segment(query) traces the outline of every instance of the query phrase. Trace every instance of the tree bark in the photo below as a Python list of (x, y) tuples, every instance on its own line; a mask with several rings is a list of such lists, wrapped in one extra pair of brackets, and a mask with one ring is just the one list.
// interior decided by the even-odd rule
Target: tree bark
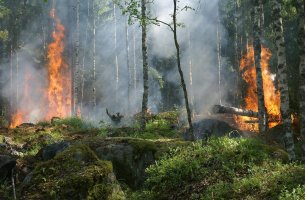
[(234, 9), (235, 7), (234, 14), (234, 30), (235, 28), (234, 37), (234, 64), (237, 70), (236, 71), (236, 88), (234, 98), (234, 102), (235, 106), (239, 105), (239, 101), (241, 97), (240, 90), (239, 91), (240, 80), (241, 74), (240, 76), (239, 69), (239, 58), (238, 41), (238, 29), (239, 31), (238, 22), (238, 0), (235, 0), (234, 3)]
[(192, 33), (188, 32), (188, 38), (189, 54), (189, 82), (190, 88), (189, 86), (190, 92), (190, 101), (192, 109), (192, 113), (194, 114), (195, 113), (194, 104), (194, 98), (193, 81), (193, 71), (192, 67), (193, 69), (192, 58), (192, 51), (191, 38), (191, 34)]
[(142, 28), (142, 49), (143, 69), (143, 84), (144, 90), (143, 90), (142, 109), (141, 128), (142, 131), (144, 131), (146, 127), (146, 118), (148, 102), (148, 88), (149, 90), (148, 81), (148, 62), (147, 43), (147, 29), (146, 10), (146, 0), (141, 0), (141, 16), (142, 20), (141, 24)]
[(92, 94), (93, 112), (93, 118), (95, 121), (96, 114), (95, 116), (96, 110), (96, 22), (95, 9), (95, 5), (94, 0), (92, 0), (92, 6), (93, 24), (93, 61), (92, 78)]
[(80, 75), (79, 55), (80, 37), (80, 21), (79, 15), (80, 15), (79, 11), (80, 7), (80, 0), (77, 0), (76, 3), (76, 29), (75, 48), (75, 62), (73, 80), (74, 81), (73, 88), (73, 94), (74, 98), (73, 107), (73, 116), (76, 116), (77, 114), (78, 107), (79, 101), (79, 93)]
[[(80, 108), (82, 112), (83, 110), (84, 95), (85, 81), (85, 66), (86, 56), (86, 52), (84, 52), (83, 55), (82, 63), (81, 78), (81, 91)], [(90, 19), (90, 1), (88, 0), (87, 5), (87, 21), (85, 37), (85, 42), (87, 48), (88, 38), (89, 27)]]
[(258, 103), (259, 123), (259, 131), (262, 135), (266, 132), (267, 126), (268, 123), (265, 121), (267, 113), (266, 112), (264, 100), (264, 95), (263, 82), (262, 75), (261, 54), (261, 44), (262, 32), (260, 24), (260, 20), (261, 8), (262, 1), (260, 0), (255, 0), (254, 3), (254, 25), (253, 29), (254, 39), (254, 45), (255, 63), (256, 73), (257, 91)]
[(115, 92), (116, 96), (116, 103), (118, 103), (118, 98), (119, 82), (119, 66), (118, 62), (117, 47), (117, 26), (116, 9), (116, 5), (117, 4), (113, 3), (113, 7), (114, 23), (114, 44), (115, 58), (116, 74)]
[(296, 6), (298, 13), (298, 30), (299, 28), (298, 36), (299, 56), (300, 57), (299, 70), (299, 103), (300, 123), (300, 132), (302, 140), (302, 160), (304, 160), (305, 162), (305, 13), (304, 8), (305, 4), (303, 0), (297, 0), (296, 2)]
[(177, 32), (177, 0), (173, 0), (174, 5), (173, 22), (173, 26), (174, 39), (176, 50), (177, 61), (178, 69), (181, 81), (181, 85), (183, 90), (184, 95), (185, 105), (186, 108), (188, 121), (189, 125), (189, 130), (190, 138), (193, 142), (194, 138), (193, 127), (192, 123), (191, 112), (188, 99), (188, 95), (185, 82), (184, 79), (183, 72), (181, 67), (180, 56), (180, 49), (178, 41)]
[[(220, 23), (219, 10), (217, 10), (217, 34), (216, 32), (217, 38), (217, 52), (218, 68), (218, 95), (219, 103), (222, 104), (222, 100), (221, 83), (222, 85), (221, 76), (222, 67), (221, 64), (222, 66), (221, 53), (221, 42), (220, 29), (219, 31), (220, 27)], [(237, 65), (236, 67), (238, 67)]]
[(274, 25), (274, 29), (276, 37), (275, 41), (276, 45), (277, 59), (278, 77), (281, 101), (280, 107), (285, 132), (284, 137), (286, 152), (287, 150), (290, 160), (295, 160), (294, 145), (292, 134), (292, 129), (291, 124), (292, 122), (290, 117), (289, 96), (288, 80), (287, 75), (288, 72), (286, 60), (286, 53), (284, 35), (283, 30), (283, 26), (281, 12), (281, 4), (278, 0), (274, 0), (273, 12), (274, 20), (275, 18)]

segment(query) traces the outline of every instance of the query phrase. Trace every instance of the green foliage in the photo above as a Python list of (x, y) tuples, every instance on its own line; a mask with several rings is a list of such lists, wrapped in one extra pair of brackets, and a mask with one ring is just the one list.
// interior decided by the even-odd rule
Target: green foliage
[(69, 117), (71, 118), (67, 118), (56, 120), (55, 120), (53, 124), (57, 126), (67, 125), (71, 130), (72, 131), (83, 131), (91, 129), (94, 127), (91, 123), (85, 121), (80, 118), (76, 117)]
[(297, 187), (292, 189), (292, 191), (288, 191), (287, 189), (283, 190), (279, 198), (279, 200), (301, 200), (305, 199), (305, 185), (300, 186), (300, 185)]
[[(223, 138), (213, 138), (204, 145), (200, 142), (196, 142), (191, 146), (184, 148), (177, 148), (173, 149), (165, 156), (147, 169), (148, 177), (145, 187), (143, 191), (132, 194), (139, 199), (184, 199), (188, 197), (191, 199), (278, 199), (281, 191), (285, 189), (289, 191), (301, 184), (305, 184), (305, 166), (296, 164), (285, 164), (287, 161), (287, 154), (282, 150), (268, 146), (256, 140), (250, 139), (230, 139), (225, 137)], [(298, 189), (298, 194), (302, 195), (302, 190)]]
[(168, 112), (164, 112), (156, 115), (152, 114), (147, 117), (147, 123), (146, 128), (143, 133), (140, 129), (139, 121), (141, 116), (135, 116), (135, 126), (131, 127), (112, 128), (109, 124), (102, 124), (100, 131), (100, 135), (103, 136), (107, 135), (113, 137), (130, 137), (146, 139), (150, 139), (171, 138), (178, 138), (180, 133), (178, 129), (179, 123), (179, 111), (169, 111)]

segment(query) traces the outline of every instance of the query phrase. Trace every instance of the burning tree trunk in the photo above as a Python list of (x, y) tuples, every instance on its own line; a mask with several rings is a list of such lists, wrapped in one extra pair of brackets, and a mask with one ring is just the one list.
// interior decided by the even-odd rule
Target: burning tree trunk
[(242, 116), (246, 116), (251, 117), (258, 118), (258, 112), (255, 112), (251, 110), (246, 110), (234, 107), (229, 107), (221, 105), (214, 105), (212, 108), (212, 112), (215, 114), (233, 114)]
[(273, 13), (275, 19), (274, 28), (276, 37), (276, 41), (277, 60), (278, 76), (281, 101), (280, 105), (283, 122), (285, 129), (285, 134), (284, 138), (285, 142), (285, 147), (288, 153), (290, 160), (294, 160), (295, 158), (294, 147), (294, 143), (292, 135), (292, 131), (290, 114), (289, 101), (289, 94), (287, 73), (288, 71), (286, 61), (286, 56), (285, 43), (283, 33), (283, 26), (281, 12), (281, 5), (279, 0), (274, 0)]
[(147, 112), (148, 96), (148, 64), (147, 45), (147, 26), (146, 7), (146, 0), (141, 0), (141, 15), (142, 21), (141, 19), (142, 33), (142, 47), (143, 67), (143, 83), (144, 87), (142, 103), (142, 111), (141, 128), (144, 132), (144, 130), (146, 126), (146, 116)]
[(302, 159), (305, 160), (305, 20), (304, 1), (300, 0), (295, 1), (297, 2), (296, 6), (298, 13), (298, 26), (299, 31), (298, 36), (299, 56), (300, 57), (299, 70), (299, 102), (300, 122), (300, 129), (303, 145), (302, 143), (302, 148), (303, 154)]
[(261, 8), (262, 0), (255, 0), (254, 3), (254, 25), (253, 29), (254, 35), (254, 48), (255, 62), (256, 74), (257, 88), (258, 104), (259, 124), (259, 131), (262, 135), (266, 131), (267, 123), (267, 122), (263, 120), (268, 118), (266, 116), (266, 112), (264, 100), (264, 96), (263, 83), (262, 75), (261, 54), (261, 44), (262, 32), (260, 24), (260, 15), (262, 11), (260, 8)]

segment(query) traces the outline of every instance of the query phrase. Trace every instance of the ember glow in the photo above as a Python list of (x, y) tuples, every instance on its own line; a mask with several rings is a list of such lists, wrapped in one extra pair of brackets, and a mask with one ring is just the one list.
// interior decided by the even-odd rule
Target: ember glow
[[(55, 10), (51, 10), (50, 15), (55, 24), (52, 34), (52, 42), (48, 45), (47, 60), (46, 69), (47, 67), (46, 81), (45, 85), (38, 86), (39, 89), (33, 87), (30, 83), (36, 83), (35, 77), (31, 76), (30, 72), (23, 73), (24, 79), (22, 87), (23, 94), (20, 101), (21, 101), (22, 108), (17, 108), (15, 113), (11, 117), (10, 128), (14, 128), (19, 125), (25, 122), (44, 120), (49, 120), (53, 117), (65, 117), (70, 116), (71, 112), (71, 72), (68, 66), (64, 60), (63, 54), (65, 46), (64, 42), (65, 36), (65, 29), (60, 20), (56, 15)], [(41, 98), (37, 99), (33, 99), (36, 93), (42, 94)], [(33, 110), (39, 110), (39, 113), (33, 114)], [(42, 107), (45, 109), (38, 109)]]
[[(262, 47), (261, 61), (262, 67), (263, 82), (265, 103), (269, 117), (269, 121), (277, 121), (275, 122), (269, 123), (269, 129), (275, 126), (281, 121), (280, 106), (280, 95), (279, 91), (275, 89), (274, 80), (275, 77), (272, 73), (271, 75), (268, 63), (272, 55), (271, 51), (267, 47)], [(247, 90), (247, 94), (244, 100), (245, 104), (243, 108), (249, 110), (258, 111), (257, 89), (256, 76), (256, 72), (254, 62), (254, 50), (253, 46), (248, 46), (246, 55), (244, 55), (240, 62), (240, 71), (243, 72), (242, 76), (248, 87)], [(257, 119), (248, 117), (240, 116), (235, 116), (235, 119), (240, 129), (247, 130), (258, 131), (258, 123), (248, 123), (250, 122), (257, 121)]]

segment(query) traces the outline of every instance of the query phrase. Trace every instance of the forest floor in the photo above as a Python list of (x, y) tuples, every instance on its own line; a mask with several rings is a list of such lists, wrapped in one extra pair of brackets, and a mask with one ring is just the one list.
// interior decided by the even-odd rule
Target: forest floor
[[(96, 127), (78, 118), (58, 119), (48, 122), (42, 122), (35, 124), (23, 124), (13, 129), (0, 129), (0, 200), (14, 199), (14, 187), (17, 198), (26, 200), (31, 199), (76, 199), (136, 199), (156, 200), (163, 199), (278, 199), (305, 199), (305, 166), (300, 163), (289, 163), (287, 154), (281, 147), (280, 131), (281, 127), (277, 127), (269, 131), (267, 143), (258, 138), (232, 137), (224, 131), (232, 131), (229, 126), (219, 121), (204, 120), (195, 124), (195, 129), (207, 128), (212, 123), (212, 137), (194, 142), (185, 141), (185, 124), (179, 121), (179, 112), (164, 112), (150, 117), (145, 132), (141, 132), (138, 125), (116, 128), (109, 124), (104, 123)], [(11, 170), (14, 166), (14, 186), (11, 177)], [(197, 139), (203, 138), (199, 133)], [(138, 121), (136, 116), (133, 121)]]

